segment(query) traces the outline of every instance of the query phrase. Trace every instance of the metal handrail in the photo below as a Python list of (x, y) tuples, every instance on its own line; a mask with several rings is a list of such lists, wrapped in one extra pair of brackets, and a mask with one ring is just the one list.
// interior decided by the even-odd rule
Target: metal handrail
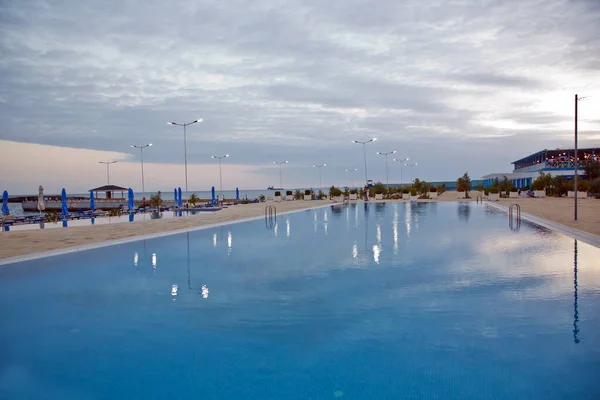
[[(520, 227), (521, 219), (521, 208), (519, 204), (515, 203), (514, 203), (509, 206), (509, 226), (511, 230), (516, 231), (514, 232), (519, 231)], [(516, 211), (516, 226), (514, 223), (515, 209)]]

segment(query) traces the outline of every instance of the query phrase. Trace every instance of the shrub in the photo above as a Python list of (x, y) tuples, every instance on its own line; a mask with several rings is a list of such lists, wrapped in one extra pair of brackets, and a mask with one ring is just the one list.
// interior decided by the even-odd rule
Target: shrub
[(600, 177), (599, 177), (591, 181), (589, 191), (590, 192), (597, 195), (600, 195)]
[(416, 196), (417, 194), (417, 189), (413, 187), (410, 191), (411, 196)]
[(588, 192), (590, 188), (590, 184), (588, 181), (580, 179), (577, 184), (577, 190), (581, 192)]
[(510, 192), (518, 192), (518, 189), (514, 186), (512, 186), (510, 190)]
[(297, 200), (301, 199), (303, 195), (302, 196), (302, 192), (298, 189), (296, 189), (294, 193), (294, 198)]
[(402, 189), (402, 193), (404, 194), (408, 194), (410, 193), (410, 189), (407, 187), (406, 187)]
[(281, 196), (281, 192), (279, 191), (275, 191), (275, 196), (278, 197), (276, 196)]
[(310, 190), (305, 190), (304, 193), (306, 195), (311, 195), (312, 193), (312, 191)]
[(286, 192), (286, 196), (290, 196), (294, 194), (293, 193), (291, 190), (287, 190)]
[(478, 191), (481, 191), (481, 193), (484, 189), (482, 184), (478, 184), (476, 187), (477, 192)]
[(485, 188), (483, 191), (484, 195), (487, 195), (485, 196), (489, 195), (490, 191), (490, 190), (489, 188)]
[(471, 189), (471, 181), (469, 176), (467, 172), (465, 172), (462, 177), (458, 178), (457, 181), (457, 191), (462, 192), (467, 192), (467, 196), (469, 194), (468, 193)]
[(329, 194), (331, 197), (335, 197), (340, 196), (342, 195), (342, 191), (340, 189), (335, 187), (336, 186), (331, 186), (330, 191), (329, 189)]
[(318, 195), (319, 196), (317, 196), (319, 200), (320, 200), (326, 197), (326, 196), (322, 190), (319, 190)]
[(590, 181), (594, 181), (596, 178), (600, 177), (600, 162), (598, 161), (589, 161), (584, 167), (585, 174), (587, 179)]
[(499, 193), (499, 189), (494, 187), (493, 187), (489, 189), (489, 193), (494, 194), (495, 194)]
[(431, 187), (429, 191), (432, 192), (437, 192), (437, 188), (432, 186)]
[(356, 189), (350, 189), (349, 193), (352, 194), (357, 194), (358, 192), (358, 190)]
[(59, 212), (55, 211), (47, 211), (45, 214), (45, 222), (56, 222), (60, 221), (61, 217)]
[(542, 171), (540, 171), (538, 179), (537, 177), (532, 183), (532, 189), (535, 190), (544, 190), (549, 186), (550, 186), (552, 181), (552, 177), (551, 174), (546, 174)]
[(344, 187), (344, 191), (343, 192), (344, 196), (348, 197), (350, 192), (349, 187), (345, 186), (347, 187)]
[(148, 202), (150, 206), (157, 207), (157, 208), (161, 206), (163, 203), (163, 201), (161, 197), (161, 191), (158, 191), (157, 194), (152, 194)]
[(259, 201), (261, 202), (265, 202), (266, 200), (265, 196), (262, 194), (259, 196)]
[(441, 194), (445, 192), (445, 184), (441, 184), (443, 185), (438, 185), (437, 184), (436, 189), (439, 195), (440, 194)]

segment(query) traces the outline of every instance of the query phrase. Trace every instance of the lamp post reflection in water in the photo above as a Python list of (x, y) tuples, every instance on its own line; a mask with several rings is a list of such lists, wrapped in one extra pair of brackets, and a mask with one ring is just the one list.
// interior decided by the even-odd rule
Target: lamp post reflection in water
[(231, 253), (232, 249), (232, 234), (229, 230), (228, 232), (228, 236), (227, 240), (228, 244), (228, 256)]
[(134, 266), (137, 267), (138, 265), (139, 258), (139, 254), (136, 252), (135, 251), (134, 258)]
[(579, 330), (578, 321), (579, 323), (578, 306), (578, 275), (577, 277), (578, 271), (578, 247), (577, 240), (574, 240), (574, 314), (573, 329), (573, 333), (574, 343), (579, 343), (580, 341), (578, 337)]
[(394, 254), (397, 254), (398, 249), (399, 245), (398, 223), (398, 210), (397, 203), (394, 207), (393, 231), (393, 235), (394, 247), (393, 245), (394, 250)]
[(217, 235), (215, 232), (213, 235), (213, 247), (217, 247)]
[(156, 273), (157, 267), (157, 257), (156, 253), (153, 253), (152, 256), (152, 262), (153, 272)]
[(289, 238), (290, 238), (290, 223), (289, 218), (286, 218), (286, 237)]

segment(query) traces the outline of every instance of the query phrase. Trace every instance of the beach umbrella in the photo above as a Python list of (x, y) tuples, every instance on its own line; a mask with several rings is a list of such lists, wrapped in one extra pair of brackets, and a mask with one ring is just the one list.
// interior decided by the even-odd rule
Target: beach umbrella
[(174, 204), (177, 208), (178, 204), (178, 195), (177, 190), (178, 189), (174, 188)]
[(236, 200), (238, 201), (240, 200), (239, 195), (239, 188), (236, 187)]
[(3, 192), (2, 201), (2, 211), (3, 215), (9, 215), (10, 213), (8, 206), (8, 193), (6, 190)]
[(62, 191), (61, 195), (62, 201), (62, 213), (64, 217), (68, 217), (69, 214), (68, 210), (67, 201), (67, 197), (65, 188), (63, 188)]
[(131, 213), (134, 209), (135, 204), (134, 201), (134, 193), (131, 187), (128, 190), (128, 204), (129, 210)]
[(44, 191), (43, 185), (42, 187), (40, 184), (39, 188), (38, 201), (37, 208), (40, 212), (40, 216), (41, 215), (41, 211), (45, 210), (44, 195), (43, 191)]
[(211, 194), (212, 202), (213, 205), (216, 204), (215, 195), (215, 187), (213, 186), (211, 190)]
[(90, 210), (95, 211), (95, 203), (94, 194), (92, 190), (90, 190)]
[(183, 206), (182, 192), (181, 187), (178, 187), (178, 202), (179, 206)]

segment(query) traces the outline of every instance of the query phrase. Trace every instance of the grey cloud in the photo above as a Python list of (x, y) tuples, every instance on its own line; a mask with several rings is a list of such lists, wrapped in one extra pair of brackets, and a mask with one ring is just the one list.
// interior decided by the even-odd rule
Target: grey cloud
[[(554, 84), (530, 73), (540, 64), (563, 74), (576, 68), (597, 68), (599, 12), (594, 2), (577, 1), (571, 9), (560, 0), (522, 3), (515, 0), (500, 2), (433, 1), (381, 2), (376, 6), (367, 1), (353, 0), (342, 3), (314, 1), (185, 1), (176, 8), (162, 2), (116, 1), (10, 2), (11, 12), (0, 14), (0, 115), (3, 121), (2, 139), (126, 152), (130, 143), (155, 142), (150, 159), (157, 162), (181, 163), (182, 130), (165, 124), (167, 120), (184, 121), (202, 117), (206, 120), (188, 130), (188, 156), (198, 162), (218, 153), (236, 154), (227, 162), (263, 166), (274, 159), (290, 158), (290, 176), (300, 181), (303, 166), (326, 161), (339, 179), (350, 162), (360, 166), (360, 150), (348, 141), (376, 135), (380, 140), (371, 150), (400, 149), (424, 164), (422, 171), (434, 179), (448, 179), (458, 174), (465, 167), (473, 166), (474, 175), (509, 168), (511, 154), (489, 153), (489, 145), (538, 149), (539, 131), (509, 131), (479, 126), (474, 122), (488, 117), (467, 103), (447, 100), (478, 95), (478, 101), (492, 103), (504, 90), (543, 93)], [(561, 117), (549, 111), (523, 112), (534, 101), (529, 98), (498, 111), (494, 117), (534, 126), (560, 122)], [(547, 141), (561, 141), (560, 132), (543, 131)], [(374, 174), (383, 172), (383, 165), (371, 154)], [(549, 16), (565, 11), (565, 21)]]

